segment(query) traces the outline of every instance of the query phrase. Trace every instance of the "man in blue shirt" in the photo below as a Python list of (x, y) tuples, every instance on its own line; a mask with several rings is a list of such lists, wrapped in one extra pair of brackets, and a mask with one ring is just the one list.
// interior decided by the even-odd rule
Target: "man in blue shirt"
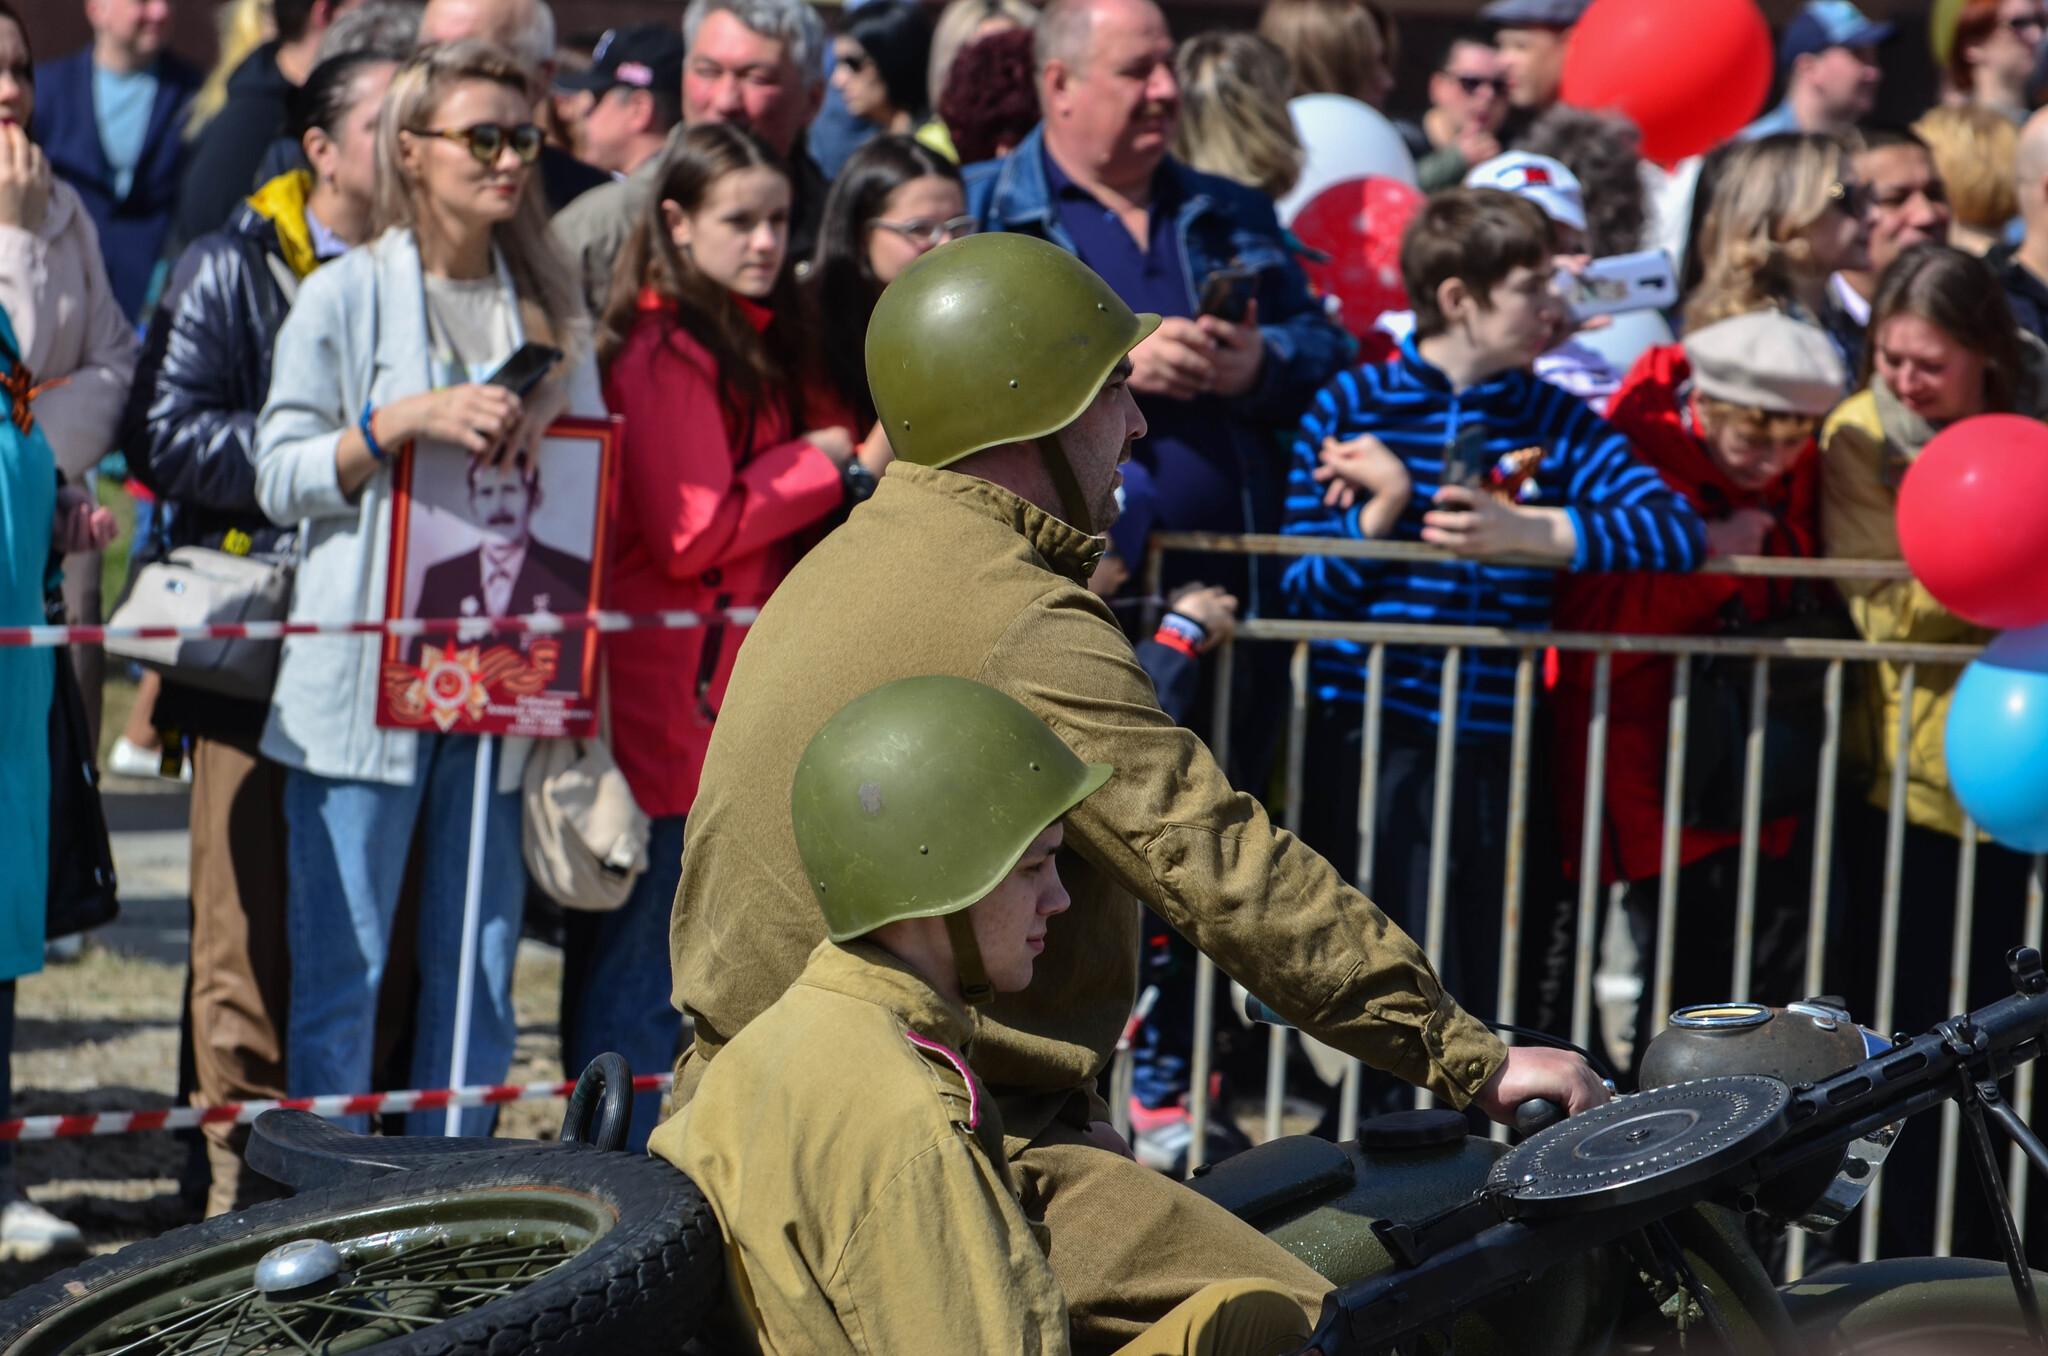
[(85, 0), (84, 11), (95, 35), (92, 47), (38, 66), (31, 136), (43, 149), (55, 171), (78, 192), (94, 222), (113, 292), (130, 319), (137, 318), (151, 298), (175, 203), (185, 144), (182, 135), (186, 109), (203, 76), (164, 49), (170, 16), (170, 0)]
[[(1043, 122), (1008, 157), (968, 168), (968, 209), (989, 230), (1028, 231), (1080, 256), (1133, 308), (1165, 316), (1158, 331), (1133, 351), (1133, 387), (1151, 430), (1134, 454), (1154, 475), (1158, 526), (1167, 530), (1270, 531), (1278, 520), (1278, 488), (1284, 469), (1270, 432), (1293, 424), (1318, 386), (1341, 369), (1351, 352), (1348, 340), (1308, 294), (1305, 277), (1289, 253), (1269, 199), (1234, 182), (1190, 169), (1167, 155), (1179, 117), (1180, 93), (1173, 70), (1174, 43), (1162, 13), (1150, 0), (1054, 0), (1039, 28), (1036, 53)], [(1175, 580), (1193, 573), (1242, 593), (1246, 587), (1243, 562), (1179, 557)], [(1225, 314), (1200, 315), (1200, 299), (1213, 274), (1234, 268), (1249, 276), (1235, 290), (1219, 281)]]
[[(1553, 280), (1551, 222), (1532, 200), (1486, 187), (1440, 192), (1415, 216), (1402, 245), (1402, 271), (1417, 325), (1392, 362), (1346, 371), (1319, 393), (1295, 440), (1285, 533), (1355, 539), (1379, 534), (1446, 547), (1458, 561), (1299, 557), (1288, 566), (1281, 585), (1295, 614), (1306, 618), (1538, 630), (1549, 626), (1552, 571), (1692, 570), (1706, 557), (1703, 523), (1615, 431), (1578, 399), (1531, 374), (1530, 364), (1557, 340), (1565, 309)], [(1432, 959), (1448, 985), (1481, 1016), (1491, 1013), (1499, 962), (1516, 662), (1513, 650), (1464, 650), (1449, 703), (1456, 721), (1443, 942)], [(1390, 647), (1386, 654), (1371, 896), (1407, 931), (1426, 938), (1439, 728), (1445, 700), (1446, 650)], [(1342, 870), (1358, 862), (1358, 799), (1368, 648), (1334, 639), (1311, 647), (1314, 711), (1307, 751), (1303, 838)], [(1368, 448), (1380, 462), (1388, 451), (1405, 465), (1410, 492), (1347, 469)], [(1549, 837), (1533, 822), (1525, 835), (1533, 852)], [(1376, 512), (1389, 497), (1400, 504), (1398, 516)]]
[(1779, 42), (1778, 63), (1787, 84), (1782, 102), (1738, 134), (1744, 140), (1785, 132), (1814, 132), (1840, 137), (1848, 133), (1873, 107), (1882, 75), (1876, 49), (1893, 32), (1891, 24), (1872, 21), (1849, 0), (1811, 0), (1786, 25)]

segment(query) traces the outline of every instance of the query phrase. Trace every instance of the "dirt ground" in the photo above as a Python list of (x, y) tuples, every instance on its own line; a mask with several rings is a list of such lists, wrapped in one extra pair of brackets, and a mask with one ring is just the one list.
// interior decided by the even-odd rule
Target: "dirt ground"
[[(13, 1067), (15, 1115), (158, 1108), (173, 1105), (184, 968), (92, 939), (76, 961), (57, 963), (19, 982)], [(16, 1179), (34, 1201), (80, 1226), (93, 1253), (107, 1252), (202, 1217), (203, 1178), (180, 1190), (191, 1159), (186, 1140), (162, 1132), (23, 1143), (17, 1148)], [(560, 1077), (555, 1005), (560, 979), (559, 952), (529, 939), (520, 949), (513, 990), (520, 1032), (510, 1082), (527, 1082)], [(498, 1134), (528, 1138), (554, 1138), (564, 1103), (552, 1100), (510, 1105), (501, 1113)], [(76, 1263), (74, 1258), (36, 1264), (0, 1263), (0, 1298)]]

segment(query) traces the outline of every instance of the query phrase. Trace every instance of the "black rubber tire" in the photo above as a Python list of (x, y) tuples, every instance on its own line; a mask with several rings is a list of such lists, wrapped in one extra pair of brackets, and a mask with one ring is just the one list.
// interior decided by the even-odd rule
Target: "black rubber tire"
[(19, 1292), (0, 1306), (0, 1355), (45, 1347), (55, 1340), (46, 1326), (104, 1289), (150, 1270), (177, 1267), (209, 1249), (371, 1207), (478, 1188), (552, 1187), (594, 1199), (617, 1221), (576, 1256), (521, 1290), (444, 1322), (366, 1349), (375, 1356), (514, 1356), (515, 1352), (568, 1356), (670, 1356), (702, 1327), (723, 1286), (723, 1236), (703, 1195), (688, 1177), (661, 1160), (569, 1146), (553, 1153), (508, 1153), (326, 1188), (177, 1230), (98, 1259)]

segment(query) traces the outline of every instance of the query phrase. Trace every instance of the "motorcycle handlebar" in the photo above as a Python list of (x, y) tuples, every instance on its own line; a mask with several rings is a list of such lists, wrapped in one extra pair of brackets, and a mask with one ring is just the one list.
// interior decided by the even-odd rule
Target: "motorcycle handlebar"
[(1513, 1129), (1525, 1139), (1562, 1121), (1567, 1115), (1566, 1109), (1544, 1098), (1532, 1098), (1520, 1104), (1515, 1111)]

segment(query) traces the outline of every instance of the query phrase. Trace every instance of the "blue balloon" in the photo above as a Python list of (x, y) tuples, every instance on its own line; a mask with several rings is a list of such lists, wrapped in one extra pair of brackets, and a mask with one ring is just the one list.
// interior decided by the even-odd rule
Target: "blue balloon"
[(1965, 672), (1955, 690), (1946, 727), (1946, 754), (1951, 787), (1979, 826), (2006, 847), (2029, 853), (2048, 852), (2048, 626), (2003, 633)]

